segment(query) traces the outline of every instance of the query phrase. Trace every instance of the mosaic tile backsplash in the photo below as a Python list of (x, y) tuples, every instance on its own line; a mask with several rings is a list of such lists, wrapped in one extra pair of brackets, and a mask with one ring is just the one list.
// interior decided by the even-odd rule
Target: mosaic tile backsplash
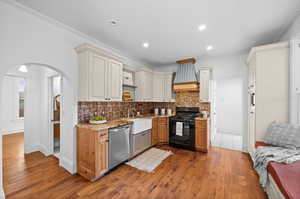
[(210, 111), (210, 104), (208, 103), (199, 102), (199, 92), (187, 92), (185, 93), (178, 93), (176, 96), (176, 102), (78, 102), (78, 122), (85, 122), (89, 121), (92, 117), (99, 116), (104, 117), (109, 120), (117, 119), (127, 117), (129, 111), (130, 115), (135, 114), (138, 112), (143, 115), (146, 114), (153, 114), (155, 108), (159, 108), (159, 109), (163, 108), (167, 109), (169, 108), (173, 110), (171, 111), (175, 114), (176, 106), (181, 107), (193, 107), (195, 106), (200, 107), (200, 110), (205, 111), (203, 110)]
[(167, 108), (165, 109), (171, 108), (173, 113), (174, 111), (175, 113), (175, 103), (169, 102), (79, 102), (78, 105), (78, 118), (79, 122), (85, 122), (89, 121), (89, 119), (95, 116), (102, 116), (109, 120), (117, 119), (125, 117), (127, 117), (129, 111), (130, 115), (135, 114), (135, 116), (138, 111), (141, 115), (154, 113), (154, 109), (157, 108)]

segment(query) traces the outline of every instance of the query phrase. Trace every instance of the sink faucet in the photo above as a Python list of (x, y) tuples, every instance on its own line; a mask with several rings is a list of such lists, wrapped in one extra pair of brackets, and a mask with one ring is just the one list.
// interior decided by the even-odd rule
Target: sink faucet
[[(128, 109), (128, 114), (127, 115), (129, 119), (130, 115), (133, 117), (136, 115), (134, 113), (135, 109), (132, 110)], [(130, 112), (131, 112), (131, 113), (130, 114)]]

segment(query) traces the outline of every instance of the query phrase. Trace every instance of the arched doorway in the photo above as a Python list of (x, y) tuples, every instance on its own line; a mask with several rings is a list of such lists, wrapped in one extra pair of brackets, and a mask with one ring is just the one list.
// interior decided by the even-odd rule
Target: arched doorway
[[(62, 138), (60, 143), (61, 153), (63, 154), (59, 159), (59, 165), (65, 168), (72, 174), (75, 170), (72, 161), (76, 161), (72, 158), (67, 157), (69, 148), (73, 148), (75, 143), (74, 137), (70, 137), (70, 133), (74, 128), (74, 124), (69, 120), (70, 116), (74, 118), (74, 114), (77, 111), (67, 114), (62, 114), (65, 109), (65, 104), (67, 104), (67, 110), (70, 110), (71, 106), (75, 100), (72, 98), (70, 98), (70, 93), (67, 93), (67, 98), (65, 98), (64, 91), (69, 90), (73, 87), (67, 76), (61, 71), (54, 67), (47, 65), (43, 64), (31, 63), (26, 63), (20, 65), (16, 67), (12, 67), (0, 78), (1, 82), (0, 90), (1, 96), (3, 96), (4, 78), (7, 76), (22, 78), (26, 79), (26, 83), (28, 83), (32, 87), (30, 92), (34, 91), (38, 87), (42, 87), (35, 81), (30, 83), (29, 81), (31, 77), (20, 73), (19, 69), (21, 65), (27, 66), (28, 72), (34, 68), (41, 71), (42, 70), (47, 72), (52, 71), (53, 75), (43, 75), (45, 81), (44, 87), (45, 94), (47, 89), (50, 89), (49, 85), (47, 85), (47, 79), (49, 80), (55, 76), (60, 76), (62, 85), (61, 84), (62, 92), (60, 98), (60, 107), (61, 111), (60, 114), (61, 130), (61, 134), (67, 132)], [(47, 123), (49, 122), (50, 117), (45, 117), (41, 123), (36, 120), (40, 116), (36, 113), (42, 110), (44, 114), (50, 111), (47, 106), (48, 101), (43, 101), (43, 107), (47, 107), (43, 110), (43, 108), (37, 108), (42, 105), (37, 101), (31, 100), (35, 98), (31, 95), (28, 105), (25, 98), (24, 123), (24, 153), (30, 153), (35, 151), (39, 151), (46, 155), (52, 155), (54, 150), (53, 148), (54, 142), (48, 142), (53, 135), (55, 133), (47, 128)], [(0, 112), (1, 120), (1, 132), (3, 132), (3, 120), (6, 116), (6, 112)], [(43, 131), (43, 139), (41, 139), (40, 132)], [(14, 73), (11, 71), (19, 71), (19, 74)], [(1, 100), (1, 107), (3, 104), (3, 100)], [(41, 147), (41, 143), (43, 143), (44, 147)], [(53, 151), (50, 150), (52, 147)]]

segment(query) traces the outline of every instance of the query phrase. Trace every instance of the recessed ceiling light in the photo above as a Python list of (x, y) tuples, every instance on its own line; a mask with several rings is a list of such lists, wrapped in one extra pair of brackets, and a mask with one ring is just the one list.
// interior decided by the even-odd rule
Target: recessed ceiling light
[(207, 51), (211, 51), (213, 48), (213, 46), (212, 45), (208, 45), (206, 48)]
[(28, 69), (26, 65), (21, 65), (18, 70), (23, 73), (27, 73), (28, 71)]
[(199, 31), (203, 31), (208, 28), (207, 27), (205, 24), (201, 24), (202, 25), (199, 25), (198, 29)]
[(148, 48), (149, 47), (149, 43), (147, 42), (145, 42), (141, 45), (145, 48)]
[(113, 26), (117, 26), (118, 25), (118, 21), (113, 19), (108, 21), (110, 22), (109, 23)]

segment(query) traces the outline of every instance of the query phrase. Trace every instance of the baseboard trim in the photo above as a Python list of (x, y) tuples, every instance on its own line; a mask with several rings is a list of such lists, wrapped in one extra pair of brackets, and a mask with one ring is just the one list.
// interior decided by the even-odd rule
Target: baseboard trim
[(0, 189), (0, 199), (5, 199), (5, 195), (3, 187)]
[(24, 153), (27, 154), (40, 151), (40, 146), (39, 145), (36, 145), (32, 146), (25, 146), (24, 149)]
[(69, 173), (74, 174), (76, 173), (76, 170), (72, 161), (65, 157), (64, 158), (61, 154), (60, 158), (59, 165), (60, 166), (66, 169)]
[(52, 155), (51, 154), (51, 153), (44, 145), (40, 145), (39, 147), (40, 149), (38, 150), (46, 156)]
[(4, 135), (6, 135), (18, 133), (23, 133), (24, 131), (24, 129), (16, 129), (18, 130), (13, 130), (5, 131), (7, 130), (2, 130), (1, 134)]

